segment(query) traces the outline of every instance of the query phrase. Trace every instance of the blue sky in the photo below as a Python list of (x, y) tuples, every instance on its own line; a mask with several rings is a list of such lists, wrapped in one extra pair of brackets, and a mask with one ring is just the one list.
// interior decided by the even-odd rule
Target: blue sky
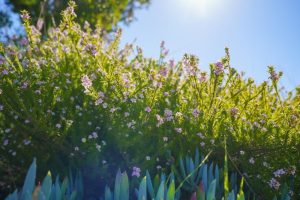
[(123, 32), (122, 43), (132, 42), (136, 39), (135, 43), (143, 48), (145, 56), (158, 57), (160, 42), (164, 40), (169, 51), (170, 49), (169, 58), (177, 60), (181, 58), (185, 52), (197, 55), (200, 59), (200, 68), (204, 69), (208, 69), (208, 64), (216, 61), (224, 55), (224, 46), (230, 47), (232, 66), (241, 71), (245, 71), (247, 76), (251, 76), (258, 82), (268, 79), (267, 66), (274, 65), (276, 69), (284, 72), (284, 77), (280, 82), (280, 86), (284, 86), (287, 90), (291, 90), (300, 84), (300, 0), (153, 0), (148, 9), (141, 10), (136, 12), (137, 21), (134, 22), (128, 27), (123, 26)]

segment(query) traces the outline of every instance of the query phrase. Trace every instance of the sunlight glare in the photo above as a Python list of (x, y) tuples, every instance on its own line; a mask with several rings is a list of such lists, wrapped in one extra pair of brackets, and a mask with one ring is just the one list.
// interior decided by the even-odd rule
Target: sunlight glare
[(221, 2), (224, 2), (221, 0), (222, 1), (218, 0), (176, 0), (184, 12), (185, 13), (191, 16), (206, 17), (211, 14), (215, 13), (220, 7)]

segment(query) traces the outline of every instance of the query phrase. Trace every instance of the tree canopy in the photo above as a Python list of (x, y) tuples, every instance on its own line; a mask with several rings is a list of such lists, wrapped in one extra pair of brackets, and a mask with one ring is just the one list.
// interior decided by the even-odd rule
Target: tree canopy
[[(109, 32), (115, 28), (119, 22), (124, 22), (122, 23), (129, 24), (134, 18), (134, 10), (147, 6), (150, 2), (150, 0), (74, 0), (77, 6), (76, 10), (77, 18), (76, 18), (79, 23), (82, 24), (86, 21), (90, 23), (93, 28), (97, 25), (101, 26), (104, 30)], [(61, 19), (61, 11), (67, 7), (69, 0), (8, 0), (6, 2), (8, 7), (13, 7), (13, 11), (19, 13), (23, 10), (27, 10), (29, 12), (33, 22), (37, 23), (46, 29), (56, 24), (58, 24)], [(6, 12), (1, 12), (2, 18), (0, 27), (9, 26), (12, 20), (8, 17), (11, 15), (4, 13)]]

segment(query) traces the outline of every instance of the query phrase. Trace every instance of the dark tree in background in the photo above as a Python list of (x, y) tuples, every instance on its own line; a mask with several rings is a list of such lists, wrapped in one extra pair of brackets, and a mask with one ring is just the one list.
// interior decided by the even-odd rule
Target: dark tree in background
[[(77, 16), (77, 20), (81, 25), (86, 21), (90, 23), (92, 27), (99, 25), (106, 31), (109, 32), (115, 28), (119, 22), (124, 22), (122, 23), (129, 24), (134, 18), (134, 10), (145, 7), (149, 4), (150, 0), (75, 0), (77, 5), (76, 12)], [(48, 29), (49, 27), (53, 26), (59, 22), (61, 18), (61, 11), (66, 8), (68, 4), (68, 0), (6, 0), (7, 7), (13, 5), (13, 10), (18, 13), (23, 10), (26, 10), (30, 13), (33, 23), (37, 23), (38, 21), (43, 22), (43, 26), (44, 30)], [(1, 20), (2, 26), (7, 26), (10, 21), (11, 21), (3, 11), (2, 14), (4, 17), (0, 16)]]

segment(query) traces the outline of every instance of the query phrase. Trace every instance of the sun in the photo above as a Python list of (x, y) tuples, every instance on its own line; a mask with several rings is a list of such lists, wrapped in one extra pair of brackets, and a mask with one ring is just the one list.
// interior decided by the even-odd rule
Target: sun
[(194, 16), (207, 17), (210, 13), (214, 13), (219, 6), (222, 1), (218, 0), (176, 0), (181, 8), (182, 8), (182, 10), (190, 15)]

